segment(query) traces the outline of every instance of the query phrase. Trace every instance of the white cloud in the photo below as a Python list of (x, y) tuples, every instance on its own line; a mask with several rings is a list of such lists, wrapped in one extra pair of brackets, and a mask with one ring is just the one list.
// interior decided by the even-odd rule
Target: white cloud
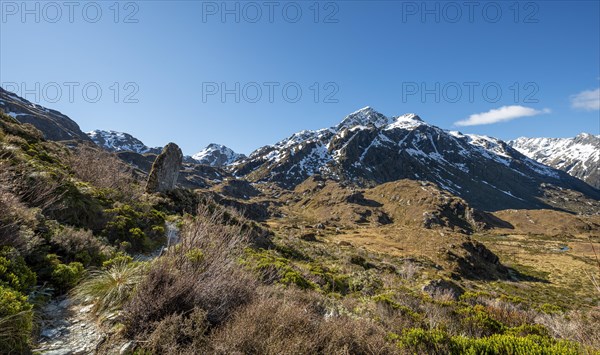
[(485, 112), (470, 115), (467, 119), (455, 122), (455, 125), (460, 126), (467, 126), (491, 124), (499, 122), (506, 122), (517, 118), (535, 116), (540, 114), (549, 113), (550, 109), (537, 110), (532, 108), (516, 105), (511, 106), (505, 106)]
[(580, 109), (589, 111), (600, 110), (600, 88), (594, 90), (589, 90), (583, 91), (577, 94), (570, 97), (571, 101), (571, 106), (576, 109)]

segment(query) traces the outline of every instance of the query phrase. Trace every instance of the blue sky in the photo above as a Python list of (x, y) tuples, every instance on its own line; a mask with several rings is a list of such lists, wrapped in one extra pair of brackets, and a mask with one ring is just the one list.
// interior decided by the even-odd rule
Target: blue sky
[[(568, 137), (584, 131), (600, 135), (600, 112), (597, 108), (600, 82), (600, 1), (474, 2), (467, 6), (465, 2), (355, 1), (321, 2), (253, 2), (159, 1), (75, 3), (71, 9), (62, 3), (28, 2), (0, 1), (0, 83), (32, 101), (70, 115), (85, 131), (98, 128), (129, 132), (153, 147), (176, 141), (188, 155), (215, 141), (244, 153), (279, 140), (299, 130), (333, 126), (347, 114), (368, 105), (389, 116), (414, 111), (425, 120), (440, 127), (508, 139), (524, 136)], [(223, 98), (221, 89), (230, 90)]]

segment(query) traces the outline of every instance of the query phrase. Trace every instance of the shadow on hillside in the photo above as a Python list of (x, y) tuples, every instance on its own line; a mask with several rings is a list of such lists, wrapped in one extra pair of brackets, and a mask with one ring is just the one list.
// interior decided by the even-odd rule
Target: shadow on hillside
[(485, 216), (482, 216), (484, 221), (487, 225), (491, 226), (494, 228), (511, 229), (515, 229), (515, 228), (511, 223), (500, 218), (490, 213), (485, 213)]
[(489, 281), (498, 281), (498, 280), (519, 282), (522, 281), (548, 283), (550, 282), (542, 277), (523, 272), (506, 266), (501, 263), (499, 257), (491, 251), (483, 244), (474, 242), (466, 242), (461, 245), (468, 253), (466, 256), (459, 256), (453, 253), (449, 253), (450, 259), (452, 259), (457, 263), (457, 267), (456, 271), (463, 277), (470, 280)]
[(346, 199), (347, 202), (367, 207), (381, 207), (384, 205), (374, 200), (369, 199), (365, 198), (363, 194), (360, 192), (355, 192), (348, 196)]

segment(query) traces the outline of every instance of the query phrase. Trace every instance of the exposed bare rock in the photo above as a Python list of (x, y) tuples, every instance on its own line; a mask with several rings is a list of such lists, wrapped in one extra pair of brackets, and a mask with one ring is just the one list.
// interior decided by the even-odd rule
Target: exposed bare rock
[(150, 172), (146, 188), (146, 192), (150, 193), (159, 192), (165, 192), (174, 189), (178, 178), (179, 172), (182, 166), (183, 156), (181, 149), (174, 143), (169, 143), (164, 147), (162, 152), (157, 157), (153, 164), (152, 168)]

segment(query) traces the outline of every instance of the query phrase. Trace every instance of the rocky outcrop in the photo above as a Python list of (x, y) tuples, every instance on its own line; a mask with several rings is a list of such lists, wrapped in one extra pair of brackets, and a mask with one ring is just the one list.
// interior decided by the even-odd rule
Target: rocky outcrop
[(442, 279), (434, 280), (423, 286), (422, 290), (428, 294), (432, 297), (449, 297), (455, 300), (458, 300), (460, 296), (464, 293), (464, 289), (455, 283), (451, 281)]
[(159, 192), (165, 192), (174, 189), (176, 184), (183, 160), (183, 155), (181, 149), (174, 143), (169, 143), (164, 147), (162, 152), (157, 157), (152, 166), (148, 179), (146, 188), (146, 192), (150, 193)]

